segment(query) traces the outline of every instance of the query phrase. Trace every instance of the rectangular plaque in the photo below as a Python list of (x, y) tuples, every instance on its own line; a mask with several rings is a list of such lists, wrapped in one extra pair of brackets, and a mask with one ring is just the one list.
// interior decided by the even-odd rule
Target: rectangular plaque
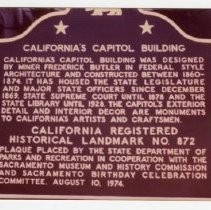
[(92, 8), (80, 9), (69, 9), (1, 8), (0, 13), (0, 88), (1, 92), (0, 143), (0, 198), (52, 198), (71, 199), (75, 198), (114, 199), (134, 199), (155, 198), (211, 199), (211, 50), (211, 10), (181, 10), (101, 9)]

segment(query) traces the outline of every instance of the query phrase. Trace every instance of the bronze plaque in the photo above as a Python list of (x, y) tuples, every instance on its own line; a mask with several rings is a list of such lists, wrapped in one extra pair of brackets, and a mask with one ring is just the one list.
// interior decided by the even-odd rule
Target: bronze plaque
[(187, 199), (211, 198), (211, 46), (211, 10), (181, 10), (101, 9), (92, 8), (82, 9), (69, 9), (1, 8), (0, 13), (0, 88), (1, 92), (0, 143), (0, 198), (52, 198), (71, 199), (75, 198), (114, 199), (176, 198)]

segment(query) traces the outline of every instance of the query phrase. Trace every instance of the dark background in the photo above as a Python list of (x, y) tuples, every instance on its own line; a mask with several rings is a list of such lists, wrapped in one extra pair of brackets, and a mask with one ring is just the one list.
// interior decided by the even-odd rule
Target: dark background
[[(67, 32), (67, 36), (63, 36), (63, 34), (55, 35), (55, 29), (53, 25), (58, 24), (62, 17), (53, 17), (43, 22), (24, 38), (13, 43), (1, 43), (0, 60), (5, 56), (37, 56), (36, 52), (27, 53), (22, 50), (23, 43), (32, 44), (39, 43), (40, 45), (48, 43), (51, 44), (65, 44), (84, 43), (90, 46), (95, 43), (99, 44), (104, 43), (130, 43), (136, 50), (136, 57), (140, 57), (139, 48), (141, 43), (158, 44), (162, 44), (164, 40), (166, 44), (180, 43), (187, 45), (187, 55), (194, 56), (204, 56), (207, 62), (205, 71), (206, 79), (207, 116), (202, 118), (191, 116), (184, 119), (181, 129), (185, 136), (191, 134), (197, 137), (197, 147), (202, 148), (207, 148), (209, 152), (208, 157), (209, 162), (208, 167), (208, 179), (196, 181), (194, 180), (140, 180), (139, 178), (127, 181), (125, 189), (117, 188), (91, 188), (88, 184), (84, 187), (48, 186), (38, 186), (2, 185), (0, 188), (0, 194), (13, 194), (56, 195), (81, 195), (103, 196), (164, 197), (196, 197), (211, 198), (211, 173), (210, 169), (211, 165), (211, 156), (210, 152), (211, 148), (210, 136), (211, 126), (211, 74), (210, 70), (211, 66), (211, 61), (210, 57), (211, 53), (210, 44), (204, 44), (193, 42), (184, 38), (177, 32), (165, 21), (153, 16), (146, 16), (140, 13), (136, 10), (123, 10), (123, 16), (119, 17), (108, 16), (96, 17), (90, 16), (90, 14), (82, 9), (77, 9), (62, 18), (63, 22), (69, 25)], [(165, 10), (162, 14), (172, 15), (175, 21), (187, 22), (186, 17), (189, 17), (189, 23), (184, 24), (193, 32), (195, 37), (197, 30), (198, 36), (202, 37), (204, 28), (200, 23), (197, 28), (194, 27), (198, 21), (202, 21), (200, 18), (209, 23), (207, 20), (211, 10), (200, 10), (205, 16), (199, 15), (196, 10), (184, 10), (183, 13), (179, 10)], [(12, 134), (30, 134), (30, 129), (33, 123), (19, 123), (15, 122), (9, 123), (4, 123), (0, 122), (1, 145), (8, 145), (8, 136)], [(146, 34), (142, 35), (139, 25), (144, 23), (146, 19), (154, 26), (152, 35)], [(3, 69), (0, 73), (0, 87), (2, 90)], [(49, 52), (49, 56), (52, 55), (56, 57), (61, 57), (59, 53), (54, 54)], [(176, 53), (170, 53), (165, 56), (176, 56), (181, 55)], [(106, 130), (110, 126), (100, 125), (102, 127)], [(208, 34), (210, 27), (205, 27)], [(89, 50), (87, 54), (94, 56)], [(42, 55), (47, 57), (47, 52)], [(49, 36), (43, 36), (46, 32)], [(192, 23), (192, 28), (188, 25)], [(64, 54), (64, 56), (68, 56), (68, 53)], [(182, 19), (179, 14), (183, 15)], [(106, 55), (102, 53), (101, 56)], [(149, 54), (145, 56), (152, 56)], [(184, 29), (189, 33), (191, 32)], [(91, 178), (87, 176), (87, 179)]]
[[(197, 37), (204, 38), (211, 38), (211, 29), (210, 31), (211, 23), (211, 10), (207, 9), (156, 9), (152, 10), (167, 16), (173, 20), (187, 33)], [(51, 8), (12, 8), (14, 9), (8, 8), (0, 8), (0, 38), (11, 37), (20, 34), (24, 30), (35, 20), (41, 16), (50, 12), (55, 11), (55, 9)], [(123, 8), (123, 15), (125, 10)], [(136, 11), (134, 8), (134, 14)]]

